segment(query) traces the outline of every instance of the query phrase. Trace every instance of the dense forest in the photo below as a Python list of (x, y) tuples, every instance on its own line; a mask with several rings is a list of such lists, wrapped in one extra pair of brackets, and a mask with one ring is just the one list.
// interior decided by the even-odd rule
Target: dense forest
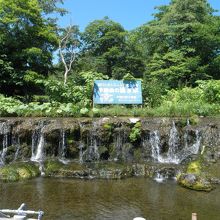
[[(170, 4), (156, 7), (153, 20), (131, 31), (125, 30), (122, 25), (106, 17), (100, 20), (91, 21), (82, 33), (79, 27), (71, 24), (66, 27), (59, 27), (58, 20), (54, 18), (54, 13), (63, 16), (69, 12), (57, 6), (63, 4), (62, 0), (0, 0), (0, 116), (88, 116), (121, 115), (148, 116), (185, 116), (198, 115), (203, 116), (220, 115), (220, 18), (206, 0), (171, 0)], [(94, 79), (142, 79), (143, 98), (144, 102), (142, 108), (135, 106), (92, 106), (92, 92)], [(54, 64), (54, 55), (59, 54), (59, 60)]]

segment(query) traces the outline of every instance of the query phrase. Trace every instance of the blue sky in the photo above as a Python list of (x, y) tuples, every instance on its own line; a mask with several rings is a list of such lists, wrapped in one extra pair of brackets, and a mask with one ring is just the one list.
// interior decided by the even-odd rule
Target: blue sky
[[(78, 25), (82, 31), (88, 24), (96, 19), (101, 19), (105, 16), (107, 16), (111, 19), (115, 21), (120, 23), (126, 30), (131, 30), (143, 24), (152, 19), (152, 14), (155, 12), (154, 7), (160, 5), (169, 4), (170, 0), (64, 0), (64, 5), (63, 7), (67, 9), (70, 13), (64, 17), (59, 19), (60, 26), (68, 26), (70, 23), (74, 25)], [(214, 9), (220, 10), (220, 4), (219, 0), (208, 0), (208, 1)], [(219, 11), (218, 14), (220, 15)]]

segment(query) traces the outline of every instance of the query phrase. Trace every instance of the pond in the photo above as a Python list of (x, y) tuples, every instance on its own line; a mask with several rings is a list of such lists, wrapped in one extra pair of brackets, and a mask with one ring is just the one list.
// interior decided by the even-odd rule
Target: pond
[(15, 209), (19, 207), (21, 203), (25, 202), (29, 209), (38, 210), (42, 210), (46, 213), (43, 219), (50, 220), (103, 220), (107, 219), (128, 220), (138, 216), (142, 216), (148, 220), (191, 220), (191, 212), (197, 212), (199, 220), (220, 220), (220, 186), (217, 186), (216, 189), (209, 193), (203, 192), (198, 192), (185, 189), (179, 186), (173, 181), (158, 183), (153, 180), (144, 178), (133, 178), (121, 180), (88, 180), (66, 179), (41, 178), (33, 179), (28, 181), (13, 183), (0, 183), (0, 208), (10, 208)]

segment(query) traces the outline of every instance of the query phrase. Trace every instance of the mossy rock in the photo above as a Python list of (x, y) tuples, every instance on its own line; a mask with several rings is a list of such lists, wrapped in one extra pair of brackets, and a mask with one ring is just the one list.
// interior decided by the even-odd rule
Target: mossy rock
[(91, 164), (88, 168), (92, 169), (91, 173), (93, 177), (100, 179), (120, 179), (127, 178), (133, 176), (133, 171), (132, 166), (127, 165), (129, 164), (117, 163), (112, 163), (106, 162), (108, 163), (101, 163)]
[(190, 163), (189, 164), (187, 168), (187, 173), (191, 173), (199, 175), (201, 174), (201, 171), (202, 167), (200, 161), (194, 161)]
[(213, 190), (213, 186), (212, 185), (207, 179), (196, 174), (191, 174), (193, 173), (188, 174), (182, 173), (177, 178), (177, 180), (178, 184), (186, 188), (198, 191), (205, 191), (209, 192), (209, 191)]
[(27, 163), (25, 164), (24, 164), (27, 170), (28, 169), (30, 171), (32, 179), (34, 177), (36, 177), (40, 175), (39, 167), (35, 164), (33, 163)]
[(104, 123), (103, 126), (104, 129), (110, 131), (113, 129), (113, 125), (110, 123)]
[(200, 121), (200, 120), (199, 116), (195, 115), (192, 115), (189, 119), (190, 124), (193, 125), (197, 125)]
[(141, 161), (142, 159), (142, 152), (141, 148), (138, 148), (134, 150), (134, 160), (137, 161)]
[(46, 176), (57, 177), (65, 177), (82, 178), (88, 176), (89, 176), (89, 170), (84, 166), (80, 164), (74, 163), (70, 163), (66, 165), (61, 163), (61, 162), (54, 160), (50, 160), (45, 163), (45, 172)]
[(7, 182), (12, 182), (20, 180), (29, 179), (37, 176), (40, 174), (39, 170), (37, 166), (33, 164), (19, 163), (20, 164), (15, 163), (17, 164), (13, 164), (5, 166), (0, 168), (0, 180)]
[(0, 168), (0, 180), (4, 181), (5, 182), (14, 182), (19, 180), (19, 175), (16, 169), (15, 169), (11, 167), (7, 166), (7, 167)]
[(18, 176), (19, 174), (19, 179), (28, 179), (32, 177), (32, 174), (30, 170), (25, 167), (18, 167), (17, 170)]
[(51, 174), (55, 173), (63, 167), (64, 165), (60, 162), (56, 160), (50, 160), (45, 163), (45, 168), (44, 166), (45, 170), (45, 174), (48, 176), (53, 175)]

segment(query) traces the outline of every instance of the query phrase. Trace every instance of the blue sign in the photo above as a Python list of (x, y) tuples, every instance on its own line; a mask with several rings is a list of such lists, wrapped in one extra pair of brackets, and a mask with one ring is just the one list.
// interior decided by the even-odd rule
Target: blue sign
[(142, 104), (142, 96), (141, 81), (139, 80), (96, 80), (94, 81), (93, 102), (96, 104)]

